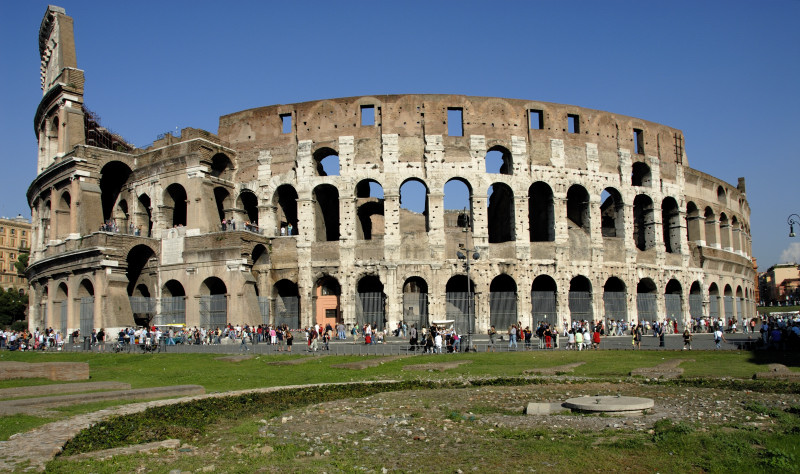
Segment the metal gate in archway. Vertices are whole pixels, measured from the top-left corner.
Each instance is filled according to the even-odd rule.
[[[300,328],[299,303],[299,296],[277,296],[274,301],[274,309],[273,313],[275,325],[281,327],[286,326],[287,328],[294,329]],[[262,311],[262,318],[264,313]]]
[[[470,334],[474,333],[475,325],[475,314],[474,293],[470,292],[448,292],[446,295],[446,319],[454,321],[454,327],[458,334]]]
[[[682,295],[678,294],[665,294],[665,300],[666,318],[677,321],[682,327],[683,323]]]
[[[637,293],[637,314],[639,323],[643,323],[646,321],[652,322],[658,320],[657,294],[652,293]]]
[[[557,323],[557,318],[556,293],[552,291],[531,291],[532,311],[532,321],[534,326],[538,326],[539,322],[544,322],[547,324],[552,324]]]
[[[370,324],[373,330],[382,331],[385,326],[385,295],[381,292],[356,293],[356,322],[360,327],[366,324]]]
[[[593,321],[592,299],[592,295],[590,292],[580,291],[570,291],[568,295],[568,300],[571,319],[573,321],[582,320]]]
[[[267,325],[270,323],[270,297],[259,296],[258,299],[259,310],[262,317],[262,324]]]
[[[702,317],[703,299],[702,295],[698,294],[689,294],[689,311],[691,319],[697,319]]]
[[[413,326],[418,329],[429,325],[428,316],[428,297],[427,293],[403,293],[403,320],[409,328]]]
[[[160,299],[161,311],[154,319],[159,322],[156,324],[185,324],[185,297],[181,296],[175,297],[163,297]]]
[[[60,320],[62,340],[66,341],[68,328],[68,305],[67,301],[60,301]]]
[[[94,297],[84,297],[80,299],[80,332],[82,337],[90,336],[94,327]]]
[[[508,328],[513,324],[518,323],[517,314],[517,296],[515,292],[490,292],[489,296],[490,310],[490,324],[496,328]]]
[[[628,320],[627,307],[627,297],[625,292],[621,292],[605,291],[603,295],[604,305],[606,324],[606,328],[611,329],[611,327],[608,322],[612,320],[619,322],[626,321]]]
[[[212,329],[221,328],[227,325],[227,300],[225,295],[202,295],[200,298],[200,325],[208,329]]]

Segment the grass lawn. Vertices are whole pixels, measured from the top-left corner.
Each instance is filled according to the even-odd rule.
[[[1,353],[0,361],[44,362],[49,361],[88,362],[92,381],[117,381],[131,384],[132,388],[199,383],[210,393],[263,387],[337,382],[459,380],[485,378],[519,378],[525,369],[557,366],[580,361],[587,362],[569,375],[606,382],[631,381],[629,374],[635,368],[655,366],[671,359],[683,359],[684,379],[729,377],[754,386],[756,390],[770,390],[752,379],[754,373],[767,371],[767,364],[780,363],[799,371],[799,354],[725,351],[557,351],[549,352],[476,353],[410,357],[385,361],[379,365],[359,370],[332,367],[344,363],[362,361],[373,357],[349,356],[262,355],[238,362],[219,360],[221,354],[83,354]],[[537,470],[565,471],[590,470],[618,470],[678,472],[734,470],[738,472],[781,470],[797,470],[795,460],[800,460],[800,401],[782,410],[754,406],[769,414],[752,414],[774,420],[774,429],[767,431],[735,426],[702,427],[664,422],[647,430],[627,430],[604,433],[544,428],[528,429],[494,429],[480,421],[484,416],[520,417],[519,413],[485,403],[474,406],[474,417],[442,409],[430,416],[431,430],[440,426],[443,418],[460,425],[459,436],[441,443],[441,452],[460,456],[458,462],[447,465],[420,458],[418,463],[389,462],[390,470],[448,472],[478,466],[480,473],[507,465],[513,470],[529,470],[534,464],[524,458],[509,460],[504,457],[509,448],[518,453],[547,453],[535,465]],[[195,455],[219,450],[216,471],[251,472],[264,464],[282,470],[309,472],[381,471],[386,463],[380,449],[352,443],[366,436],[362,432],[345,433],[328,447],[330,453],[318,460],[314,441],[302,436],[270,441],[270,453],[261,452],[265,442],[258,432],[262,421],[316,402],[313,400],[271,404],[269,409],[254,407],[233,418],[209,419],[206,426],[188,429],[180,439],[193,445],[194,454],[118,456],[109,461],[56,459],[48,465],[48,472],[111,472],[147,470],[167,472],[172,469],[195,470],[208,466],[208,457]],[[51,410],[43,416],[19,415],[0,417],[0,439],[58,419],[126,402],[95,403]],[[469,359],[470,363],[443,371],[403,371],[405,365]],[[401,446],[385,446],[386,454],[398,457],[410,457],[415,450],[436,456],[435,445],[412,445],[409,452]],[[47,384],[50,380],[22,379],[0,381],[0,388]],[[299,364],[282,365],[270,363],[302,358]],[[596,459],[586,451],[588,446],[604,454]],[[432,405],[424,405],[419,411],[423,419]],[[715,464],[717,456],[728,464]],[[564,384],[565,376],[552,378]],[[641,453],[658,453],[652,459]],[[700,455],[708,450],[716,455]]]

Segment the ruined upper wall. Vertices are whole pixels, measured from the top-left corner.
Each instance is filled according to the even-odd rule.
[[[525,100],[451,95],[386,95],[332,99],[251,109],[220,117],[219,136],[240,153],[240,161],[255,160],[259,150],[270,149],[274,171],[280,173],[289,170],[273,165],[294,160],[298,141],[312,140],[315,148],[337,143],[340,136],[353,136],[357,160],[379,160],[383,135],[397,134],[400,162],[421,162],[425,153],[426,137],[440,135],[449,161],[469,157],[469,136],[485,136],[487,150],[497,145],[512,150],[512,141],[523,137],[527,142],[527,151],[531,165],[550,165],[550,139],[563,139],[566,167],[579,169],[584,166],[587,143],[597,144],[601,172],[617,172],[620,149],[629,150],[633,161],[655,156],[660,162],[662,177],[668,179],[675,177],[676,164],[687,166],[682,131],[673,128],[635,118],[575,106]],[[448,109],[457,109],[462,111],[463,130],[460,136],[453,136],[448,123]],[[374,123],[362,125],[362,112],[372,108]],[[291,128],[284,134],[283,116],[291,117]],[[570,130],[571,116],[577,124],[576,130]]]

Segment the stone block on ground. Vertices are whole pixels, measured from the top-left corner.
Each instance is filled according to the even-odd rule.
[[[53,362],[37,363],[15,362],[0,362],[0,380],[5,380],[25,378],[45,378],[56,381],[64,381],[89,380],[89,364],[80,362]]]

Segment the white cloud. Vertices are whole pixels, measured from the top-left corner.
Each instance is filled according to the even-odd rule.
[[[792,242],[782,253],[779,259],[780,263],[796,263],[800,262],[800,243]]]

